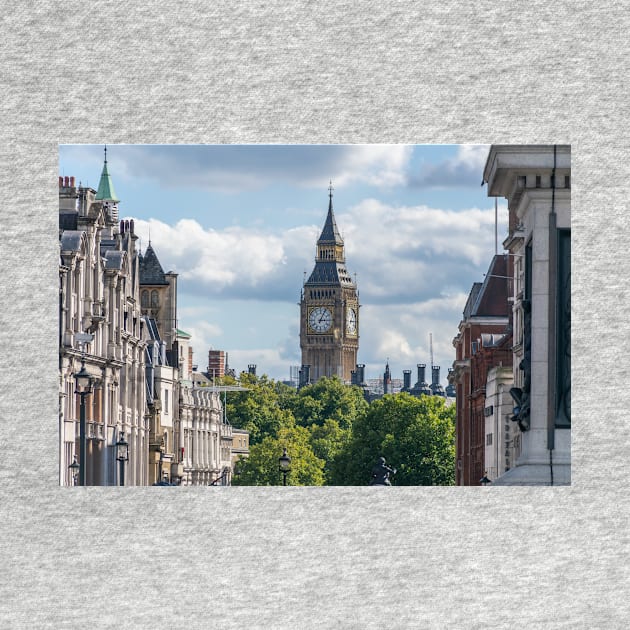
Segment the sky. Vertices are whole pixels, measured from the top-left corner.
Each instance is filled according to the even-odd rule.
[[[165,271],[178,272],[178,327],[191,335],[195,364],[205,371],[209,348],[228,351],[230,367],[239,372],[256,363],[257,372],[282,381],[289,378],[290,366],[301,365],[298,303],[305,275],[313,270],[317,240],[326,219],[331,181],[336,222],[345,242],[346,266],[356,278],[361,303],[358,362],[366,364],[366,378],[381,377],[388,360],[393,378],[402,378],[403,369],[411,369],[414,383],[417,363],[430,364],[430,337],[433,345],[434,363],[441,366],[441,382],[447,384],[447,371],[454,361],[453,341],[473,282],[482,282],[495,252],[495,208],[481,177],[490,146],[479,145],[107,145],[108,168],[119,200],[119,218],[133,218],[142,251],[151,243]],[[80,184],[97,189],[104,160],[104,145],[60,145],[59,175],[74,176]],[[507,234],[507,206],[502,198],[498,204],[498,253]]]

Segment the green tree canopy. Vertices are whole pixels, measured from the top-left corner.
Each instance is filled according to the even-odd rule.
[[[237,467],[238,474],[233,476],[233,485],[254,486],[283,485],[283,478],[279,471],[279,458],[283,453],[285,447],[291,460],[290,469],[287,480],[288,485],[297,486],[320,486],[324,484],[324,461],[317,457],[310,446],[310,433],[307,429],[297,426],[279,428],[277,437],[271,436],[264,437],[260,443],[251,446],[249,457],[239,460]]]
[[[330,485],[331,473],[331,468],[335,459],[349,440],[351,435],[351,429],[345,429],[341,428],[336,420],[326,419],[323,425],[313,424],[310,429],[311,434],[310,439],[311,446],[316,456],[325,462],[324,471],[326,485]]]
[[[301,388],[294,401],[293,412],[297,423],[303,426],[309,427],[313,424],[323,426],[326,420],[335,420],[341,429],[350,429],[355,420],[366,413],[368,405],[360,388],[345,386],[337,376],[330,378],[321,378],[314,384]]]
[[[454,406],[447,407],[443,398],[435,396],[421,396],[417,398],[405,393],[394,395],[387,395],[371,404],[366,415],[358,419],[354,425],[352,438],[338,453],[331,467],[330,482],[335,485],[368,485],[372,468],[380,456],[385,457],[388,465],[398,470],[391,480],[393,485],[454,485],[454,469],[455,451],[454,442],[455,410]]]
[[[228,420],[234,426],[249,431],[250,435],[250,446],[261,442],[266,437],[275,437],[281,428],[294,426],[295,420],[290,408],[293,397],[289,387],[269,379],[265,376],[258,378],[253,375],[242,373],[239,385],[248,388],[249,392],[228,392],[226,397],[227,401],[226,410]]]

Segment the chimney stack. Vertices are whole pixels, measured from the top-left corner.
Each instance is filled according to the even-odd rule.
[[[434,386],[439,385],[440,379],[440,366],[432,366],[432,385]]]
[[[426,382],[425,379],[425,372],[426,364],[417,364],[417,370],[418,378],[417,382],[416,387],[420,388],[422,384]]]
[[[403,370],[403,390],[408,392],[411,388],[411,370]]]

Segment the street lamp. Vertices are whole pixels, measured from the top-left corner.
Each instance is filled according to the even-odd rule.
[[[83,357],[82,359],[80,372],[74,374],[75,382],[75,393],[81,396],[80,407],[80,442],[79,465],[79,485],[86,486],[86,420],[85,397],[91,394],[95,380],[85,367],[85,361]]]
[[[283,485],[286,486],[287,484],[287,476],[290,471],[290,466],[291,458],[287,454],[287,450],[285,446],[283,453],[283,455],[279,457],[279,471],[283,476]]]
[[[79,464],[77,461],[77,457],[75,453],[72,464],[71,463],[68,467],[71,473],[72,477],[73,485],[76,486],[77,484],[78,473],[80,468]]]
[[[159,461],[158,482],[162,481],[163,473],[163,465],[165,450],[165,442],[162,436],[159,448]]]
[[[125,468],[124,465],[128,460],[128,443],[125,439],[125,435],[124,432],[120,432],[118,440],[115,445],[117,450],[117,456],[116,458],[119,463],[120,471],[120,485],[124,487],[124,472]]]

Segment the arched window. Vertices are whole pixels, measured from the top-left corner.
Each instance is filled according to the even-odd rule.
[[[149,291],[147,290],[143,290],[141,296],[141,305],[144,309],[149,307]]]
[[[151,293],[151,306],[154,307],[158,307],[159,305],[159,298],[157,290],[152,290]]]

